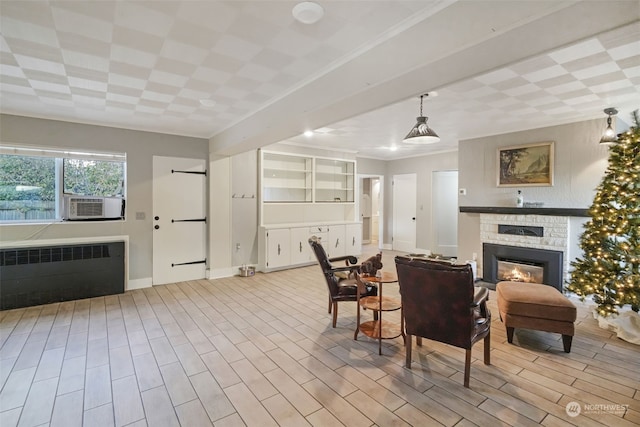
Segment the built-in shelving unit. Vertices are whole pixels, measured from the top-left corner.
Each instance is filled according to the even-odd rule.
[[[351,161],[324,159],[315,159],[315,202],[345,202],[350,203],[354,202],[354,176],[355,162]]]
[[[313,162],[313,158],[285,154],[264,152],[262,159],[262,201],[265,203],[278,203],[287,202],[292,203],[307,203],[312,202],[312,182]]]
[[[361,253],[362,233],[362,224],[356,220],[355,204],[356,184],[356,160],[322,157],[302,154],[265,150],[260,150],[259,184],[259,219],[260,227],[258,235],[259,270],[265,272],[302,265],[306,265],[316,262],[308,242],[310,236],[320,240],[329,256],[356,255]]]

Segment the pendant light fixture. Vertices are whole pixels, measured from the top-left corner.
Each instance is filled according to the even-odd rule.
[[[607,120],[607,126],[601,139],[600,144],[610,145],[617,142],[617,137],[615,131],[612,126],[612,116],[614,116],[618,113],[617,109],[613,108],[604,108],[604,113],[608,115]]]
[[[439,136],[427,124],[428,117],[423,116],[423,98],[430,95],[428,93],[420,96],[420,116],[416,118],[417,122],[404,139],[403,142],[410,144],[430,144],[439,142],[440,140]]]

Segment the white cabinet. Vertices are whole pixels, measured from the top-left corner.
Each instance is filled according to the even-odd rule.
[[[298,228],[290,228],[291,244],[291,257],[290,264],[292,265],[305,264],[313,261],[315,256],[312,252],[311,248],[308,242],[310,236],[308,227],[302,227]]]
[[[329,257],[337,257],[345,255],[345,225],[334,225],[329,227],[328,235],[328,239],[324,247],[326,252]]]
[[[265,243],[263,248],[262,248],[265,253],[264,260],[263,258],[264,269],[276,269],[291,265],[291,250],[290,231],[287,227],[281,229],[274,229],[266,230],[264,234]]]
[[[347,255],[357,255],[361,253],[360,241],[361,223],[338,223],[329,225],[300,224],[265,226],[260,227],[258,242],[259,263],[258,267],[259,271],[266,272],[316,263],[317,261],[308,242],[309,238],[315,237],[319,239],[329,257],[335,257]]]
[[[358,223],[354,223],[350,224],[345,224],[345,253],[348,255],[360,255],[362,250],[362,224]]]

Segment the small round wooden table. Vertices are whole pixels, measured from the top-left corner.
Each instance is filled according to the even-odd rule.
[[[378,339],[379,343],[379,355],[382,355],[382,339],[392,339],[401,336],[405,337],[402,311],[400,324],[383,320],[382,313],[391,311],[402,310],[401,301],[395,298],[383,296],[383,283],[397,283],[398,279],[395,272],[382,271],[380,277],[368,276],[362,276],[360,277],[363,282],[376,283],[378,286],[378,296],[367,296],[359,299],[358,316],[358,322],[353,339],[357,340],[358,331],[371,338]],[[359,321],[360,307],[371,310],[377,314],[378,319],[361,323]]]

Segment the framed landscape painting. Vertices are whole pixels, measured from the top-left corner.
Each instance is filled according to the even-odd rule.
[[[497,183],[498,187],[548,186],[553,186],[554,154],[554,142],[542,142],[531,144],[498,148],[498,172]]]

